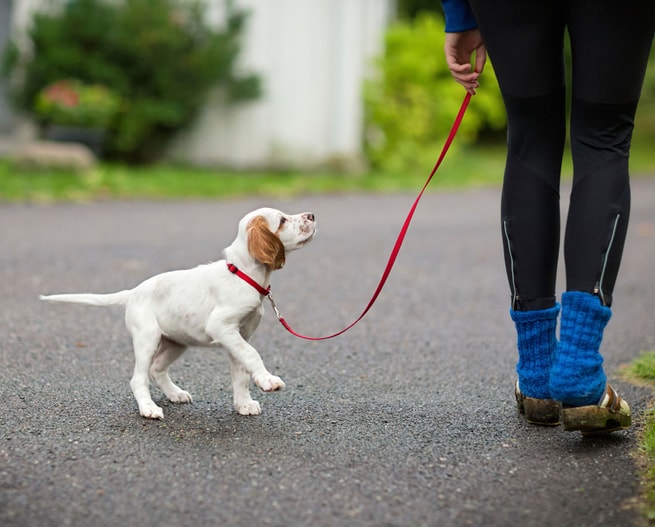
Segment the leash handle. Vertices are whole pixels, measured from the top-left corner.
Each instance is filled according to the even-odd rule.
[[[295,336],[306,340],[317,341],[330,339],[338,336],[346,332],[358,323],[368,312],[375,302],[383,288],[390,274],[399,253],[417,207],[427,187],[443,161],[455,137],[460,126],[471,99],[471,94],[467,93],[463,101],[439,156],[425,183],[414,202],[405,220],[392,250],[386,266],[378,284],[369,302],[358,318],[345,328],[333,334],[319,337],[314,337],[302,335],[291,328],[276,306],[270,291],[268,292],[267,296],[278,319],[285,329]]]

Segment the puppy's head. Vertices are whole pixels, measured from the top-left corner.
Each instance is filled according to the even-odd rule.
[[[316,231],[316,224],[314,214],[309,212],[293,215],[289,215],[275,209],[267,208],[261,208],[247,215],[242,221],[247,242],[248,251],[253,258],[273,270],[281,269],[285,264],[286,253],[299,248],[310,242],[313,238]]]

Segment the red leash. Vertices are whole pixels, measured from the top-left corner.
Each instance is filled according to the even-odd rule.
[[[269,299],[277,317],[282,325],[292,334],[297,337],[308,340],[317,341],[331,339],[344,333],[357,324],[367,313],[373,305],[383,288],[389,276],[398,255],[416,209],[428,185],[444,159],[453,141],[462,121],[471,98],[471,94],[467,93],[452,126],[448,136],[439,157],[428,178],[413,204],[407,216],[395,243],[387,264],[377,287],[370,301],[363,311],[356,320],[339,332],[327,336],[319,337],[312,337],[303,335],[298,333],[291,328],[279,311],[276,306],[269,288],[266,295]]]

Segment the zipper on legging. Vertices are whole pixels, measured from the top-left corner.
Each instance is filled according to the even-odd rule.
[[[511,293],[512,301],[511,299],[512,307],[515,311],[518,307],[519,297],[516,285],[515,276],[514,260],[511,248],[511,244],[508,232],[507,224],[507,220],[503,220],[503,231],[505,238],[507,246],[507,251],[509,256],[510,262],[511,288],[512,289]]]
[[[612,247],[614,240],[620,217],[620,214],[617,214],[616,218],[615,218],[608,246],[604,256],[599,280],[594,287],[594,293],[599,296],[603,305],[607,306],[604,294],[602,288],[610,251]]]

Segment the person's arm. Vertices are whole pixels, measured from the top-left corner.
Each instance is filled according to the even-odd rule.
[[[456,81],[462,85],[470,93],[474,96],[479,85],[478,80],[486,61],[486,49],[470,6],[467,0],[442,0],[446,21],[445,57],[448,67]],[[471,60],[475,53],[475,69],[472,68]]]
[[[446,32],[460,32],[472,29],[477,28],[477,24],[473,13],[469,4],[468,0],[442,0],[442,4],[446,21]]]

